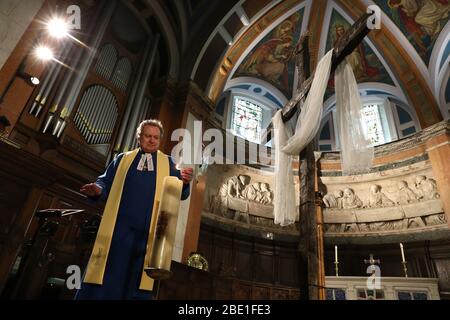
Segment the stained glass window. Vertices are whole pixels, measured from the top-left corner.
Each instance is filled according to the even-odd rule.
[[[386,143],[379,111],[379,106],[376,104],[371,104],[369,105],[365,105],[362,110],[362,114],[363,128],[367,136],[372,142],[373,145],[378,145]]]
[[[233,110],[231,122],[231,129],[234,134],[239,136],[245,139],[255,143],[260,143],[261,137],[261,131],[263,116],[262,108],[256,104],[242,97],[235,96],[233,100]]]

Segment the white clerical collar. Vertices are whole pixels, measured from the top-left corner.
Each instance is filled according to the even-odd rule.
[[[154,168],[153,161],[151,153],[143,153],[145,152],[141,153],[141,158],[138,164],[137,169],[139,171],[154,171]]]

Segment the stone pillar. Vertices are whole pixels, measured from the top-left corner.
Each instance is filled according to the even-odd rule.
[[[425,142],[426,149],[431,163],[438,190],[446,216],[447,222],[450,227],[450,141],[449,124],[441,134],[431,138]]]

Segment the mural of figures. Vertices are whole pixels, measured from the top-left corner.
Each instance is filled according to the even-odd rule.
[[[394,86],[395,84],[374,52],[364,40],[347,58],[347,60],[352,67],[356,79],[358,83],[367,82],[380,82]],[[326,53],[330,50],[350,26],[351,24],[335,10],[333,11],[330,22],[326,47]],[[334,77],[330,77],[329,84],[325,96],[325,100],[329,98],[333,93],[334,89]]]
[[[373,51],[366,42],[362,42],[354,51],[353,53],[349,55],[348,60],[353,69],[357,82],[380,82],[392,85],[394,85],[394,83],[388,74],[381,62]],[[350,26],[350,23],[346,20],[335,10],[334,10],[331,18],[326,48],[326,51],[330,50]]]
[[[441,31],[449,19],[450,7],[450,0],[375,0],[375,2],[394,22],[410,41],[428,66],[434,44]]]
[[[256,77],[266,81],[272,84],[289,97],[291,97],[293,87],[295,63],[293,56],[295,46],[300,36],[301,26],[303,17],[304,9],[302,9],[279,24],[275,29],[262,39],[248,55],[241,64],[233,77],[248,76]]]

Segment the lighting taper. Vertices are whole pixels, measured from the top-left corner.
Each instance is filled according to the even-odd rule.
[[[153,242],[153,248],[149,263],[145,270],[148,276],[156,280],[168,279],[173,274],[170,270],[171,265],[173,248],[175,236],[183,182],[176,177],[171,176],[165,178],[163,184],[161,200],[157,214],[157,220],[156,229]]]

